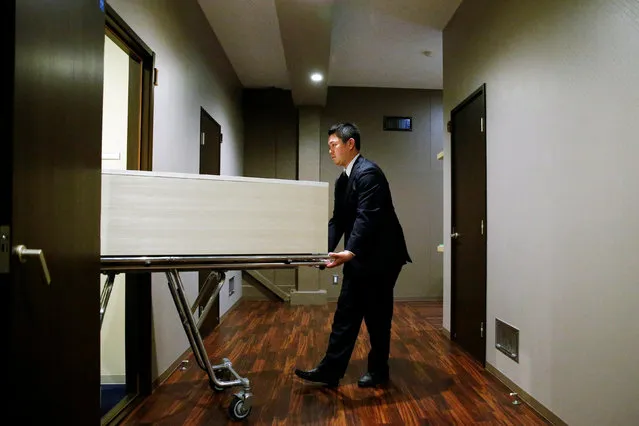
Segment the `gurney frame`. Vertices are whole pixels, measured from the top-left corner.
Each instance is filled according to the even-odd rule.
[[[195,358],[200,368],[206,372],[211,388],[218,392],[230,387],[242,386],[241,390],[234,394],[228,409],[229,416],[235,420],[244,420],[252,410],[252,394],[249,379],[242,377],[235,371],[230,360],[224,357],[222,363],[217,365],[211,364],[198,329],[214,304],[225,281],[225,271],[264,269],[280,269],[307,266],[324,268],[328,255],[304,254],[302,255],[248,255],[234,256],[230,255],[204,256],[101,256],[101,273],[107,276],[101,295],[100,306],[100,327],[102,324],[116,275],[120,273],[135,272],[165,272],[170,291]],[[179,272],[182,271],[198,271],[207,270],[211,271],[194,303],[190,307]],[[203,299],[213,286],[215,286],[197,322],[194,316]]]

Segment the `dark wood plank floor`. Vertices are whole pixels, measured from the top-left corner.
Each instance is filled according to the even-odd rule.
[[[440,303],[414,302],[396,302],[391,345],[391,382],[386,389],[359,389],[356,382],[365,369],[369,344],[364,323],[346,376],[336,390],[304,383],[294,375],[294,368],[313,368],[320,359],[326,347],[335,304],[319,307],[295,307],[275,302],[245,302],[240,303],[204,341],[211,359],[216,364],[224,357],[230,358],[239,374],[249,378],[254,392],[254,407],[246,423],[257,425],[450,425],[541,425],[548,424],[526,405],[513,405],[507,388],[487,373],[476,363],[441,334],[442,308]],[[126,419],[122,424],[187,425],[219,425],[232,424],[226,411],[235,388],[216,393],[210,389],[206,375],[197,365],[191,354],[189,368],[184,371],[178,370]]]

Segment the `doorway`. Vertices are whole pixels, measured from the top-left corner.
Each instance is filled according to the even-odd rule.
[[[154,73],[155,54],[108,4],[105,4],[105,46],[117,46],[121,54],[126,55],[127,81],[121,99],[126,100],[122,108],[127,110],[126,133],[126,151],[121,153],[127,160],[122,162],[127,170],[152,170],[153,124],[153,95],[155,82]],[[109,154],[103,150],[103,154]]]
[[[104,38],[104,75],[102,129],[102,169],[131,170],[152,170],[152,146],[153,76],[154,54],[148,47],[109,5],[105,3]],[[101,316],[100,343],[100,406],[103,425],[115,424],[151,391],[151,273],[128,273],[116,275],[112,290],[104,289],[106,277],[100,275],[100,290],[106,297],[100,297],[105,309]]]
[[[207,175],[220,175],[220,162],[222,137],[221,126],[201,107],[200,122],[200,158],[199,173]],[[200,333],[204,337],[214,330],[219,323],[219,301],[220,295],[216,299],[213,305],[205,319],[200,326]],[[199,273],[199,284],[198,288],[201,293],[207,277],[211,271],[200,270]],[[203,297],[199,307],[199,314],[202,314],[210,294],[208,294]],[[211,292],[215,288],[210,288]]]
[[[485,85],[483,85],[451,111],[451,146],[452,208],[450,244],[451,250],[451,339],[457,343],[480,363],[485,366],[486,352],[486,244],[487,240],[486,203],[486,104]]]

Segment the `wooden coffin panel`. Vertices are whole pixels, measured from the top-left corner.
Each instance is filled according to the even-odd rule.
[[[134,171],[104,170],[102,176],[101,253],[106,256],[198,255],[297,254],[318,254],[327,252],[328,183],[269,179]]]

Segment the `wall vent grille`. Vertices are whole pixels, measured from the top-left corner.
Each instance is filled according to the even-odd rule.
[[[511,359],[518,363],[519,361],[519,330],[512,326],[496,318],[495,335],[495,347]]]
[[[229,296],[231,296],[235,293],[235,289],[234,276],[231,276],[229,279],[229,283],[228,287],[229,291]]]

